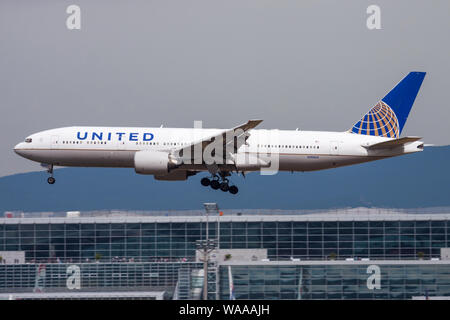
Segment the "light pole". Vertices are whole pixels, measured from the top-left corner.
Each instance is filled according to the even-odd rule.
[[[197,250],[201,251],[202,255],[201,261],[203,262],[204,277],[203,290],[203,299],[207,301],[208,289],[208,268],[209,256],[210,252],[216,248],[216,240],[209,240],[209,223],[208,219],[209,213],[218,213],[219,209],[216,203],[204,203],[204,205],[206,216],[206,240],[197,240],[196,243]]]
[[[201,252],[202,256],[199,260],[203,262],[204,279],[203,286],[203,300],[207,300],[208,288],[208,270],[209,256],[210,252],[214,250],[216,246],[216,242],[213,238],[213,240],[205,239],[207,240],[197,240],[196,242],[196,246],[197,250]]]

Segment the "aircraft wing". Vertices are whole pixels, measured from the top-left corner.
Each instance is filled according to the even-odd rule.
[[[385,149],[389,149],[399,147],[406,144],[417,141],[421,139],[421,137],[404,137],[402,138],[389,140],[387,141],[376,143],[368,145],[363,145],[363,147],[369,150]]]
[[[226,146],[234,142],[234,147],[233,152],[236,153],[239,148],[244,144],[250,135],[248,131],[254,128],[264,120],[250,120],[245,123],[227,130],[224,130],[216,135],[204,138],[189,145],[174,151],[182,156],[185,154],[190,154],[193,159],[194,154],[194,150],[201,150],[203,155],[203,152],[208,145],[217,140],[222,140],[224,150]]]

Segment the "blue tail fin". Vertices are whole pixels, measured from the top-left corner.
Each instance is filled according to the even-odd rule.
[[[380,136],[391,138],[399,138],[408,116],[425,76],[426,72],[411,72],[401,81],[383,98],[359,121],[348,131],[353,133],[365,135]]]

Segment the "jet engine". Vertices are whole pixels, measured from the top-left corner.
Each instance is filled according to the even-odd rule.
[[[164,152],[156,151],[140,151],[135,153],[134,160],[134,165],[136,173],[141,174],[151,174],[159,176],[163,176],[168,174],[171,170],[176,168],[178,164],[175,160],[171,159],[168,153]]]

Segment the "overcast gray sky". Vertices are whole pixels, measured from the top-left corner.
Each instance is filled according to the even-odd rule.
[[[450,1],[373,0],[335,1],[300,0],[221,0],[89,1],[82,0],[62,1],[1,0],[0,5],[0,150],[1,157],[0,176],[20,172],[40,170],[39,165],[15,155],[11,148],[27,135],[41,130],[73,125],[132,126],[164,126],[193,127],[193,120],[203,120],[205,127],[231,127],[252,118],[264,119],[262,128],[344,131],[349,128],[409,71],[424,71],[428,73],[402,135],[420,135],[428,143],[449,144],[450,58]],[[67,8],[71,3],[81,7],[81,30],[66,29]],[[380,5],[382,30],[368,30],[366,8],[372,4]]]

